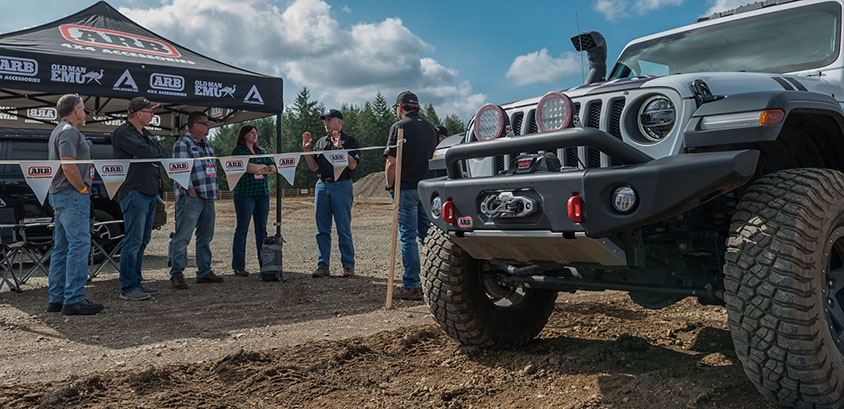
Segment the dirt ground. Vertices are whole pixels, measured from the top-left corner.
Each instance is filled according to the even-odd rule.
[[[224,284],[193,284],[185,291],[170,290],[166,262],[167,240],[171,225],[153,233],[153,240],[147,250],[144,274],[147,284],[162,290],[152,301],[132,302],[120,300],[118,274],[109,268],[86,287],[88,298],[106,305],[106,311],[92,317],[69,317],[45,312],[47,301],[46,277],[36,276],[26,283],[21,294],[0,290],[0,408],[57,407],[90,408],[142,407],[147,408],[199,407],[204,408],[312,408],[335,407],[390,408],[772,408],[745,377],[733,351],[723,307],[702,307],[691,299],[659,311],[648,311],[630,302],[626,295],[618,292],[561,294],[549,323],[537,339],[518,351],[490,351],[460,346],[437,328],[422,302],[398,301],[390,311],[384,310],[392,207],[387,199],[356,199],[353,216],[358,278],[310,279],[316,260],[312,202],[307,199],[284,200],[285,283],[263,283],[256,273],[245,278],[231,276],[230,259],[234,217],[231,202],[218,201],[213,268],[225,276]],[[339,275],[340,267],[335,245],[331,273]],[[247,270],[257,271],[257,260],[247,261]],[[190,265],[186,277],[193,278]]]

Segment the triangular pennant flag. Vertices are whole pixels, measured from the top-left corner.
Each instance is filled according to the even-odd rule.
[[[246,171],[247,165],[249,158],[248,156],[227,156],[225,157],[220,157],[219,159],[222,165],[227,178],[228,185],[230,190],[234,190],[235,186]]]
[[[131,161],[129,160],[94,160],[94,165],[105,185],[110,199],[112,199],[124,181],[128,172]]]
[[[194,162],[192,158],[177,158],[173,159],[161,159],[160,161],[166,172],[169,177],[183,187],[190,186],[190,178]]]
[[[300,158],[300,153],[284,153],[282,154],[277,154],[273,155],[277,168],[277,172],[283,176],[287,180],[290,185],[293,185],[295,176],[296,167]]]
[[[26,182],[36,195],[39,202],[43,205],[50,187],[52,181],[61,165],[60,161],[21,161],[20,166]]]
[[[334,169],[334,180],[338,180],[342,172],[348,165],[348,158],[346,150],[339,150],[335,151],[327,151],[323,153],[324,157],[333,165]]]

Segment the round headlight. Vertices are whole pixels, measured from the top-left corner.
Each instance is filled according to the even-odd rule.
[[[615,210],[621,213],[628,213],[634,209],[638,200],[636,193],[630,186],[622,186],[614,189],[612,196],[612,205]]]
[[[475,117],[475,122],[474,133],[477,140],[484,141],[499,138],[502,134],[506,124],[506,116],[502,108],[494,104],[487,104],[480,108]]]
[[[669,98],[661,95],[648,98],[642,105],[639,111],[638,123],[640,131],[647,140],[654,142],[660,141],[670,134],[676,121],[676,110],[673,104]]]
[[[540,132],[546,132],[560,130],[566,128],[570,123],[572,116],[572,102],[567,96],[559,92],[549,92],[541,98],[537,106],[536,113],[536,122]]]
[[[441,214],[442,210],[442,206],[443,204],[442,199],[440,196],[436,196],[432,199],[431,208],[431,212],[433,217],[435,218],[439,218]]]

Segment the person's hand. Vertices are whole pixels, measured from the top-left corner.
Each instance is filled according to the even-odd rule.
[[[305,131],[302,135],[302,146],[304,151],[310,151],[313,143],[312,138],[310,132]]]
[[[342,141],[340,137],[340,133],[338,131],[334,130],[330,135],[330,139],[332,144],[335,148],[341,149],[343,148],[342,143]]]
[[[187,189],[189,197],[196,197],[197,195],[196,191],[193,187]]]

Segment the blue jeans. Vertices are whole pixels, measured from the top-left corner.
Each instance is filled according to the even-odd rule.
[[[135,191],[131,191],[119,201],[123,217],[125,234],[123,238],[120,259],[120,272],[121,292],[126,293],[141,287],[142,277],[142,267],[145,249],[150,241],[157,199],[156,195],[148,195]]]
[[[192,197],[185,195],[176,201],[176,231],[172,243],[172,267],[170,272],[171,276],[183,273],[187,263],[187,246],[191,240],[191,235],[195,230],[196,240],[196,250],[197,278],[207,276],[211,271],[211,254],[210,243],[213,238],[215,225],[215,208],[214,199],[205,199],[198,197]]]
[[[49,287],[49,302],[54,303],[74,304],[86,299],[84,287],[88,277],[88,257],[91,244],[90,225],[90,195],[79,193],[72,188],[58,193],[49,194],[50,203],[54,211],[54,223],[53,246],[48,277]]]
[[[266,227],[269,209],[269,195],[261,196],[235,195],[233,197],[236,218],[236,228],[234,233],[232,255],[232,269],[241,270],[245,269],[245,255],[246,239],[249,227],[250,217],[253,221],[258,260],[260,265],[263,240],[267,237]]]
[[[351,231],[351,209],[353,201],[353,184],[351,179],[332,183],[317,181],[315,191],[315,212],[317,232],[316,237],[318,248],[318,267],[329,269],[330,263],[332,217],[335,223],[338,237],[338,245],[341,256],[341,263],[344,268],[351,268],[355,266],[353,241]]]
[[[423,244],[431,223],[425,213],[424,208],[418,196],[416,189],[401,189],[399,201],[398,230],[404,270],[403,281],[403,287],[409,289],[420,288],[420,259],[416,240]]]

